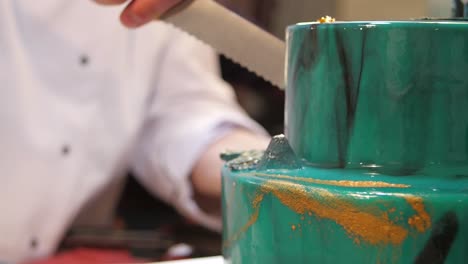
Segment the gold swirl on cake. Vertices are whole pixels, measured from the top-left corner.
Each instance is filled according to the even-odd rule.
[[[264,195],[263,193],[258,193],[254,198],[252,202],[252,206],[254,210],[254,211],[248,220],[246,224],[224,243],[223,247],[230,247],[231,244],[239,239],[241,235],[247,231],[257,220],[259,215],[259,211],[261,202],[263,201]]]
[[[374,245],[390,243],[396,245],[401,244],[408,235],[408,230],[405,228],[396,224],[391,221],[381,213],[375,214],[366,211],[347,201],[342,200],[342,197],[338,197],[326,190],[318,188],[314,189],[312,192],[308,192],[305,187],[299,184],[285,181],[273,180],[269,180],[263,184],[261,188],[265,194],[270,193],[276,197],[283,204],[295,212],[301,214],[311,212],[319,217],[332,220],[344,228],[349,235]]]
[[[332,220],[342,227],[354,242],[358,244],[362,241],[372,245],[383,245],[388,244],[401,245],[410,232],[404,223],[404,219],[390,219],[389,214],[397,213],[395,207],[385,210],[375,206],[368,206],[358,205],[351,200],[345,200],[343,195],[337,195],[325,189],[317,187],[306,187],[300,184],[289,180],[313,182],[320,184],[353,187],[391,187],[406,188],[410,186],[379,182],[334,181],[318,180],[281,175],[274,175],[264,174],[275,179],[268,179],[261,186],[259,191],[252,201],[253,212],[245,225],[226,241],[224,246],[228,247],[240,238],[258,219],[261,205],[266,194],[270,194],[277,198],[281,203],[296,213],[303,215],[316,216],[320,218]],[[421,197],[403,194],[392,194],[403,199],[414,209],[415,214],[407,219],[407,223],[411,229],[421,232],[427,231],[431,225],[431,218],[425,209],[424,202]],[[255,174],[259,176],[263,174],[259,173]],[[295,225],[292,231],[296,229]]]
[[[368,188],[408,188],[412,186],[405,184],[398,184],[379,181],[361,181],[339,180],[323,180],[311,178],[300,177],[292,176],[277,174],[257,173],[253,173],[253,175],[263,177],[269,177],[275,179],[284,179],[296,181],[312,183],[322,185],[328,185],[345,187]]]

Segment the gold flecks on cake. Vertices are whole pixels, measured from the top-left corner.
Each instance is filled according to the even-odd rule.
[[[320,189],[315,189],[313,193],[308,193],[306,189],[300,184],[276,180],[269,180],[263,184],[262,189],[265,194],[270,193],[280,200],[280,202],[297,213],[302,214],[311,212],[319,217],[332,220],[343,227],[348,234],[353,238],[358,238],[373,245],[382,244],[389,244],[399,245],[404,241],[408,233],[407,229],[394,223],[381,215],[375,215],[365,211],[349,202],[342,200],[326,190]]]
[[[324,23],[331,23],[335,22],[335,18],[328,16],[324,16],[326,17],[321,17],[321,18],[317,20],[317,22]]]
[[[264,197],[264,195],[262,192],[261,194],[257,194],[255,198],[254,198],[252,202],[253,208],[258,208],[260,204]]]
[[[312,183],[322,185],[326,185],[346,187],[359,188],[408,188],[412,186],[405,184],[398,184],[379,181],[361,181],[339,180],[323,180],[311,178],[300,177],[285,175],[277,174],[257,173],[253,173],[254,176],[269,177],[275,179],[285,179],[304,182]]]
[[[246,224],[230,238],[226,242],[224,246],[228,247],[240,238],[258,219],[259,211],[265,195],[271,194],[275,197],[284,205],[293,211],[302,215],[301,219],[306,215],[332,220],[342,227],[356,244],[364,242],[374,245],[383,245],[387,244],[400,245],[407,238],[409,231],[407,227],[397,224],[397,222],[404,222],[403,211],[399,212],[399,219],[390,219],[390,214],[398,213],[396,208],[382,209],[354,204],[350,201],[343,200],[343,196],[336,195],[322,188],[313,188],[309,191],[302,184],[283,180],[288,179],[318,183],[328,185],[342,184],[342,181],[331,181],[292,177],[284,175],[274,175],[264,174],[272,178],[280,178],[267,180],[260,186],[260,191],[252,200],[253,212]],[[409,205],[415,210],[416,214],[407,219],[407,223],[413,228],[420,232],[426,232],[431,227],[431,218],[425,209],[423,199],[417,196],[401,194],[393,194],[406,200]],[[391,187],[406,188],[410,186],[379,182],[375,182],[371,185],[366,182],[354,182],[350,186],[357,187]],[[291,229],[294,231],[299,227],[291,224]]]
[[[358,245],[360,245],[360,241],[359,238],[355,237],[357,238],[354,238],[353,242]]]
[[[406,196],[405,198],[408,203],[415,210],[416,214],[412,216],[408,219],[408,224],[419,232],[424,232],[431,227],[431,219],[430,215],[426,212],[422,197],[412,196]]]
[[[240,228],[232,237],[228,238],[228,239],[223,246],[226,247],[230,247],[231,244],[238,240],[240,236],[244,233],[258,220],[260,205],[264,197],[264,193],[261,193],[256,195],[252,202],[252,207],[253,205],[254,210],[253,214],[250,217],[245,225]]]

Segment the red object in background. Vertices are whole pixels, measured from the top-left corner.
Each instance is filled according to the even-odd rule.
[[[97,249],[80,248],[68,251],[65,251],[47,259],[46,259],[24,263],[22,264],[84,264],[82,263],[91,264],[100,264],[135,263],[139,263],[148,262],[148,260],[141,259],[132,257],[128,251],[124,250],[111,250]]]

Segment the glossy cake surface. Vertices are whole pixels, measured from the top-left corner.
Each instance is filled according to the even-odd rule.
[[[468,72],[468,23],[461,21],[426,21],[390,22],[308,23],[288,27],[286,111],[286,136],[276,136],[266,151],[234,153],[223,157],[227,162],[223,172],[223,252],[227,262],[234,263],[468,263]]]
[[[289,263],[430,263],[435,259],[442,259],[449,263],[464,263],[468,257],[467,247],[468,243],[468,197],[467,192],[468,178],[429,177],[422,175],[400,178],[384,175],[371,175],[355,170],[322,169],[309,167],[291,170],[237,170],[228,169],[224,170],[223,205],[225,210],[224,219],[224,254],[231,263]]]

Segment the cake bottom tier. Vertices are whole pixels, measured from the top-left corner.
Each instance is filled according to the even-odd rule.
[[[223,171],[223,252],[226,262],[235,264],[240,263],[396,263],[468,263],[468,177],[459,175],[447,177],[423,176],[394,177],[369,173],[362,171],[319,169],[309,167],[295,170],[269,170],[265,171],[249,170],[234,171],[226,167]]]

